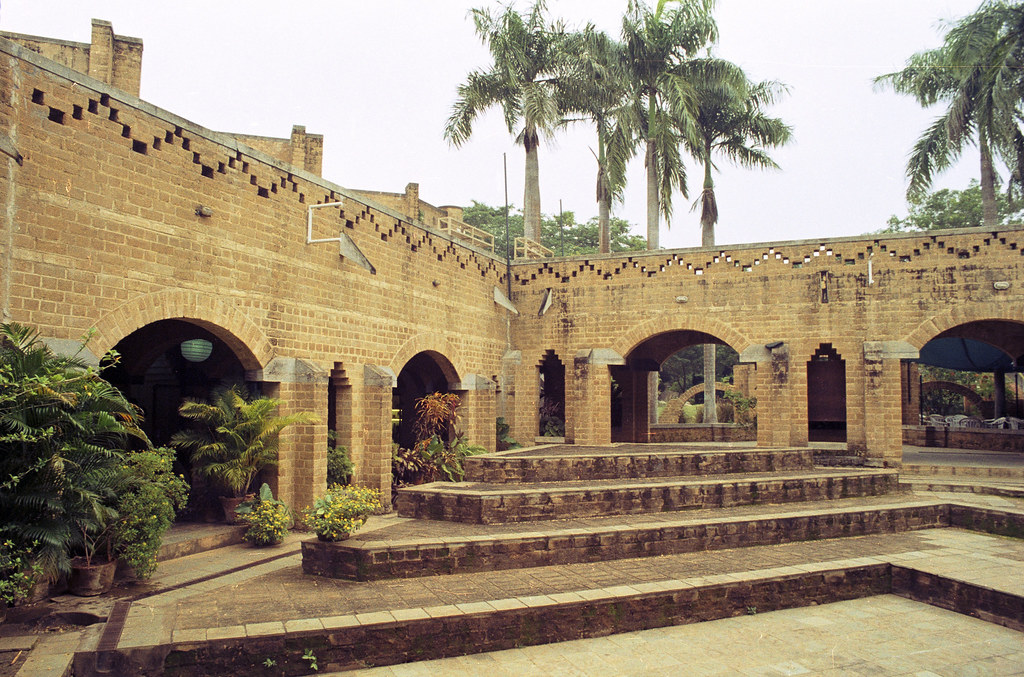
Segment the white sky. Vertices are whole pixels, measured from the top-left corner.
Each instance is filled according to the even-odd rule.
[[[88,43],[91,17],[112,21],[116,33],[144,39],[141,98],[213,130],[286,137],[295,123],[325,135],[324,177],[345,187],[402,192],[407,182],[419,182],[421,198],[433,204],[503,203],[502,154],[507,152],[509,200],[522,206],[524,159],[496,112],[478,120],[472,139],[460,149],[450,148],[441,135],[459,85],[471,69],[488,67],[489,56],[476,37],[467,13],[472,6],[497,6],[493,0],[306,0],[276,1],[178,0],[166,3],[131,0],[0,0],[0,29]],[[724,164],[715,179],[721,216],[716,231],[719,244],[854,235],[880,229],[891,214],[906,214],[904,169],[907,152],[937,112],[921,110],[911,99],[873,90],[872,77],[901,68],[911,53],[941,45],[940,21],[955,20],[976,10],[979,0],[721,0],[715,13],[722,36],[715,53],[744,67],[753,79],[776,79],[790,86],[790,95],[773,110],[794,128],[794,142],[773,153],[781,172],[747,171]],[[596,214],[592,129],[581,126],[540,147],[542,211],[557,215],[559,202],[581,222]],[[626,0],[549,0],[550,13],[577,27],[589,20],[617,38]],[[671,229],[662,224],[662,247],[699,246],[698,213],[689,211],[691,200],[677,195]],[[612,210],[645,233],[645,193],[642,157],[633,161],[625,202]],[[960,165],[940,176],[935,187],[963,188],[978,173],[976,151],[969,149]],[[699,192],[700,170],[689,161],[691,196]]]

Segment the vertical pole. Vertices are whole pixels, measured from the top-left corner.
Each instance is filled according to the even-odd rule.
[[[562,201],[560,198],[559,203],[559,228],[560,240],[561,256],[565,257],[564,244],[564,225],[562,207]]]
[[[506,263],[507,297],[511,300],[512,294],[511,290],[512,286],[511,279],[511,241],[509,231],[509,215],[508,194],[507,171],[507,154],[503,153],[504,190],[505,202],[504,210],[505,212],[505,227],[506,249]]]

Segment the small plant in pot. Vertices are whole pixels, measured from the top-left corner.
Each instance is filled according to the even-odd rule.
[[[274,415],[281,400],[265,397],[249,398],[239,385],[217,392],[210,403],[194,400],[186,400],[179,409],[181,416],[194,422],[194,429],[177,432],[170,441],[173,446],[191,453],[196,469],[224,492],[222,499],[227,521],[234,522],[236,518],[235,509],[250,494],[254,480],[263,469],[276,465],[280,432],[291,424],[316,423],[316,417],[306,411],[283,416]]]
[[[242,503],[235,510],[241,520],[249,526],[243,538],[258,547],[280,544],[293,524],[290,510],[285,503],[274,498],[272,491],[267,483],[263,483],[258,494],[253,498]]]

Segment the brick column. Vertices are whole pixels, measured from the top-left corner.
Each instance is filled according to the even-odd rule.
[[[740,357],[741,363],[757,362],[756,377],[755,375],[758,418],[757,425],[757,446],[768,447],[786,447],[794,444],[794,385],[791,380],[789,347],[783,343],[771,349],[761,345],[756,345],[744,350]],[[806,415],[803,424],[806,429]],[[806,432],[803,440],[806,445]]]
[[[919,368],[917,362],[901,362],[901,395],[902,421],[904,425],[921,425],[921,388]]]
[[[534,446],[538,436],[539,416],[539,378],[536,364],[520,364],[515,365],[515,369],[509,369],[510,373],[514,373],[514,379],[512,385],[514,389],[513,406],[513,419],[509,421],[513,438],[525,447]]]
[[[390,512],[392,431],[391,418],[393,389],[398,381],[392,369],[373,365],[364,365],[360,375],[358,367],[353,370],[351,393],[351,422],[347,440],[342,437],[340,441],[348,446],[355,466],[353,480],[354,484],[381,490],[382,506]]]
[[[263,370],[248,373],[248,379],[265,382],[265,393],[281,400],[278,414],[285,415],[301,412],[310,412],[318,418],[317,423],[289,426],[281,432],[279,440],[278,463],[274,480],[275,497],[287,504],[295,511],[309,505],[317,494],[324,490],[326,483],[328,373],[301,359],[276,357]]]
[[[609,349],[580,350],[574,358],[571,387],[567,384],[567,394],[572,392],[572,397],[567,397],[566,426],[566,442],[583,445],[602,445],[611,443],[611,377],[609,365],[622,365],[626,362],[621,356]]]
[[[913,359],[919,356],[918,351],[907,343],[896,341],[869,341],[864,343],[863,365],[864,381],[864,415],[867,458],[870,464],[883,467],[901,467],[902,453],[901,359]]]
[[[465,435],[465,439],[469,444],[482,446],[489,452],[496,451],[495,398],[495,383],[486,377],[472,374],[466,377],[455,391],[460,398],[461,404],[458,411],[461,422],[460,432]]]

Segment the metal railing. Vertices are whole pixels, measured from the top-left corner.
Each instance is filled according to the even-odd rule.
[[[533,240],[522,237],[517,237],[514,241],[514,259],[529,258],[541,258],[554,256],[554,252]]]
[[[452,217],[441,217],[439,221],[441,231],[447,233],[453,238],[485,249],[494,252],[494,236],[488,232],[465,223]]]

